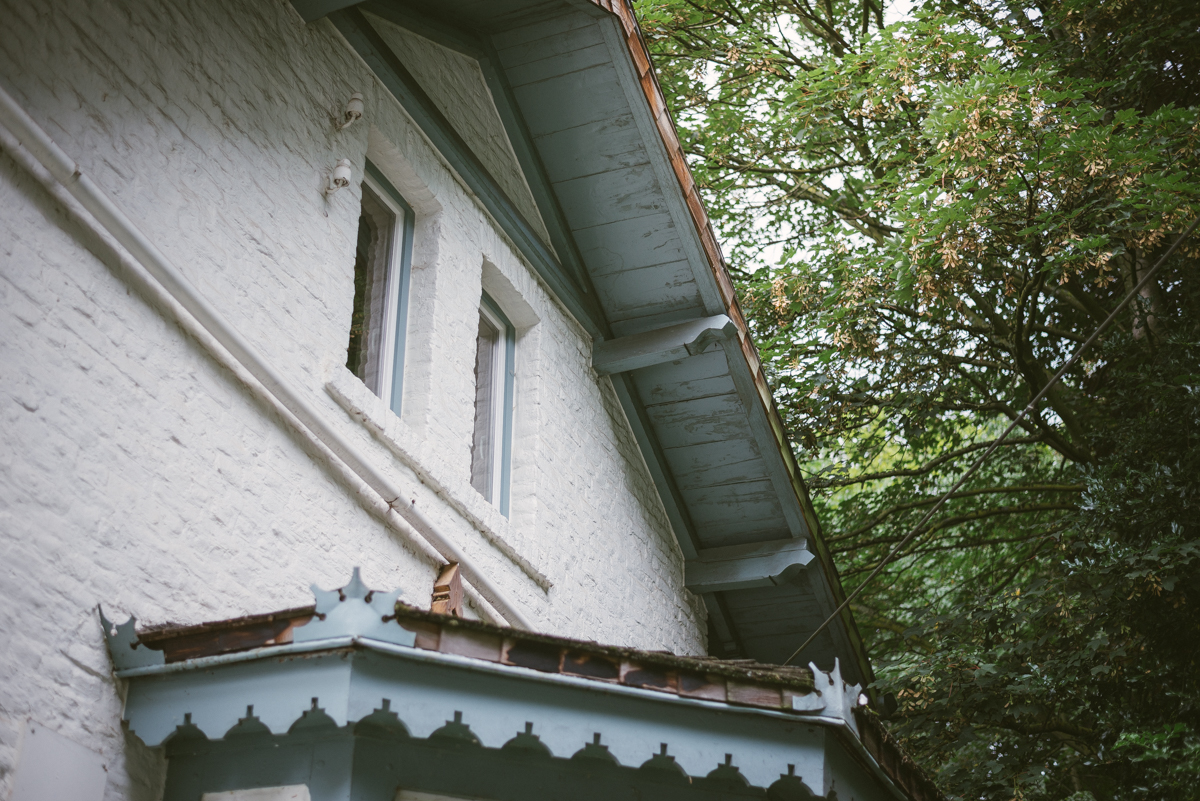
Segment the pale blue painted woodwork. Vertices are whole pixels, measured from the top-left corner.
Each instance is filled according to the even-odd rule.
[[[315,585],[310,586],[316,600],[315,615],[311,621],[295,630],[293,640],[297,643],[320,641],[338,637],[359,636],[400,645],[413,645],[416,635],[388,620],[395,614],[395,604],[402,591],[398,590],[387,593],[369,590],[361,579],[359,567],[354,567],[350,582],[343,588],[330,591],[322,590]]]
[[[469,149],[439,114],[429,113],[430,101],[356,11],[342,11],[331,18],[477,194],[555,292],[599,342],[725,312],[631,67],[624,61],[617,22],[584,0],[377,0],[366,7],[413,30],[479,59],[502,119],[560,259],[543,247]],[[812,538],[813,520],[792,485],[790,456],[780,455],[770,420],[761,408],[753,378],[733,342],[723,364],[708,353],[611,377],[686,558],[708,547],[785,538]],[[714,652],[763,659],[785,657],[803,638],[788,621],[814,626],[833,608],[832,578],[816,567],[795,576],[791,585],[704,594],[714,621]],[[840,653],[850,677],[861,682],[848,630],[839,624],[804,656],[827,668]],[[780,616],[765,624],[756,600],[773,598]]]
[[[123,624],[116,624],[106,618],[101,607],[97,605],[97,611],[101,627],[114,666],[117,670],[159,665],[165,662],[162,652],[150,649],[140,644],[136,631],[136,618],[132,616]]]
[[[546,164],[561,183],[594,174],[650,164],[639,130],[631,114],[622,115],[576,126],[538,137],[537,146]]]
[[[707,549],[700,552],[697,559],[687,561],[685,565],[686,586],[694,592],[703,593],[772,586],[788,582],[815,558],[804,542],[788,538],[771,542]]]
[[[771,787],[771,799],[808,798],[784,793],[788,782],[823,794],[833,786],[846,801],[875,801],[902,796],[856,740],[853,710],[859,687],[843,687],[839,676],[814,673],[821,691],[798,697],[786,711],[743,707],[427,651],[411,647],[413,635],[375,607],[397,597],[367,590],[356,571],[341,591],[313,590],[317,602],[315,620],[298,630],[296,642],[180,662],[123,669],[117,673],[128,684],[124,714],[130,731],[150,746],[166,744],[169,760],[165,801],[196,801],[202,793],[296,784],[307,784],[314,801],[392,801],[398,788],[481,798],[660,799],[763,798],[763,788]],[[778,544],[702,554],[708,568],[765,558],[767,573],[780,574],[812,557],[793,544]],[[712,780],[721,763],[739,781],[732,787]],[[106,626],[110,646],[129,647],[113,626]],[[605,760],[593,763],[575,758],[598,751]],[[654,773],[664,763],[672,773]]]
[[[404,747],[427,739],[458,714],[485,748],[499,749],[531,721],[534,732],[554,757],[568,759],[598,733],[620,765],[636,768],[667,744],[668,751],[690,776],[704,776],[729,755],[752,786],[767,787],[792,766],[808,786],[822,793],[826,786],[826,752],[846,747],[830,735],[836,719],[811,719],[792,713],[742,708],[526,670],[400,648],[382,652],[365,643],[349,651],[260,659],[162,675],[130,677],[126,714],[131,730],[148,745],[167,741],[170,758],[167,799],[186,798],[188,792],[245,788],[249,773],[255,777],[249,786],[271,786],[284,776],[307,776],[329,768],[318,751],[346,748],[345,727],[388,709],[403,727],[382,757],[398,760]],[[223,758],[200,776],[189,764],[188,755],[215,747],[198,739],[202,735],[209,740],[225,739],[230,747],[215,749]],[[358,776],[358,768],[349,765],[321,782],[337,793]],[[257,738],[261,751],[251,765],[229,764]],[[281,764],[267,770],[261,761],[282,748]],[[864,800],[888,796],[879,779]],[[303,726],[306,712],[327,724]],[[442,789],[410,784],[412,790]],[[575,792],[586,793],[586,786],[575,784]],[[378,801],[390,801],[391,795],[375,796]]]
[[[631,371],[699,354],[717,340],[736,336],[736,327],[725,314],[672,325],[631,336],[598,343],[593,350],[593,368],[601,375]]]

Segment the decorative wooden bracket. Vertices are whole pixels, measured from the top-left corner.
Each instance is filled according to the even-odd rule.
[[[736,326],[727,315],[717,315],[671,325],[661,328],[596,344],[593,353],[593,367],[599,375],[619,373],[680,359],[703,352],[715,343],[736,334]]]
[[[787,539],[707,549],[699,551],[698,558],[685,562],[685,585],[695,593],[704,593],[779,585],[788,581],[814,559],[814,554],[808,550],[804,539]]]

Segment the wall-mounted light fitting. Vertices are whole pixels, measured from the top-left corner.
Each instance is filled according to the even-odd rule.
[[[364,100],[362,93],[354,92],[347,104],[344,115],[345,121],[339,126],[339,130],[343,130],[347,128],[362,117],[365,109]]]
[[[351,160],[343,158],[338,161],[331,175],[329,183],[325,190],[326,196],[330,196],[340,189],[349,185],[352,174]]]

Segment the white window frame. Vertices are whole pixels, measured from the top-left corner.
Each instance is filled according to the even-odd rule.
[[[409,238],[407,222],[409,213],[393,199],[393,194],[369,173],[364,178],[364,182],[371,190],[375,196],[393,215],[393,223],[389,238],[392,250],[388,255],[383,315],[384,327],[377,384],[373,391],[399,416],[401,409],[404,335],[398,341],[397,336],[401,316],[406,318],[407,292],[403,293],[405,251]],[[397,367],[400,373],[401,385],[396,386]],[[398,350],[400,358],[397,365]]]
[[[366,161],[363,182],[365,191],[369,190],[374,197],[392,216],[391,229],[388,233],[389,251],[386,255],[386,273],[381,317],[384,331],[380,332],[379,356],[373,386],[368,383],[368,388],[399,416],[402,410],[404,367],[406,345],[413,235],[415,226],[415,217],[411,207],[371,162]]]
[[[505,517],[509,516],[510,502],[511,456],[515,391],[515,328],[496,303],[484,292],[479,307],[479,314],[500,332],[493,349],[492,390],[491,429],[488,433],[492,445],[488,479],[490,491],[486,495]]]

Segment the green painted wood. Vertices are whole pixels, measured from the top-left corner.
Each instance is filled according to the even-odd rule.
[[[598,298],[608,314],[608,319],[613,322],[642,317],[652,317],[665,313],[687,308],[703,309],[702,301],[690,266],[685,262],[676,262],[628,271],[617,275],[598,276],[593,279]],[[697,317],[707,317],[701,312]]]
[[[666,210],[666,203],[654,171],[649,165],[645,164],[556,183],[554,187],[564,211],[573,228],[582,229],[649,215]]]
[[[615,71],[606,65],[542,81],[537,84],[514,88],[514,92],[532,134],[536,137],[579,125],[625,114],[629,111],[628,100],[617,79]]]
[[[729,394],[734,391],[733,382],[727,374],[709,377],[700,377],[678,381],[664,382],[660,381],[644,382],[635,374],[634,379],[638,384],[640,393],[646,400],[648,406],[654,406]],[[666,368],[679,363],[667,363]]]
[[[514,52],[526,45],[540,47],[540,42],[568,35],[572,32],[582,28],[595,29],[595,16],[579,13],[566,9],[560,4],[558,13],[550,13],[539,19],[520,26],[510,26],[504,29],[494,29],[493,41],[497,49],[506,52]]]
[[[740,351],[735,351],[731,359],[731,374],[745,408],[748,422],[761,451],[793,536],[800,537],[811,537],[812,533],[800,497],[793,482],[793,471],[798,469],[790,452],[781,453],[772,423],[782,424],[771,419],[758,394],[758,389],[749,367],[741,356]],[[725,343],[724,348],[733,349],[739,347],[735,343]]]
[[[536,142],[550,175],[559,182],[619,169],[648,164],[649,160],[639,131],[631,115],[621,115],[565,129],[538,137]]]
[[[702,532],[710,525],[718,523],[736,523],[762,519],[776,520],[782,523],[778,499],[769,479],[758,479],[745,482],[724,484],[713,486],[683,489],[682,493],[697,525]]]
[[[711,593],[758,587],[772,587],[788,581],[815,558],[802,541],[788,538],[776,541],[702,550],[696,560],[688,560],[685,565],[685,585],[694,592]]]
[[[647,411],[664,448],[749,438],[751,433],[740,399],[737,395],[730,394],[650,407]]]
[[[761,458],[755,453],[751,458],[741,461],[732,461],[725,460],[717,464],[710,463],[691,471],[678,471],[674,474],[681,485],[699,490],[714,487],[742,484],[746,482],[767,480],[768,476]]]
[[[735,335],[736,329],[730,318],[724,315],[716,315],[667,326],[627,337],[618,338],[599,343],[594,346],[592,364],[597,373],[603,375],[633,371],[676,359],[687,358],[709,346],[718,339],[723,339]]]
[[[599,276],[666,263],[687,261],[678,232],[670,213],[662,213],[574,231],[574,235],[594,280]]]
[[[705,443],[687,444],[681,447],[665,448],[664,452],[675,474],[684,475],[706,469],[719,469],[726,466],[751,461],[761,461],[761,456],[754,441],[750,437],[721,441],[712,441]]]
[[[523,64],[508,66],[506,70],[509,80],[513,87],[520,87],[581,70],[608,64],[611,59],[611,55],[606,45],[601,42],[596,44],[572,49],[537,60],[527,62]]]
[[[735,392],[735,387],[729,374],[724,349],[715,348],[689,358],[657,365],[653,369],[635,371],[632,376],[644,400],[650,406]]]
[[[569,14],[515,30],[497,33],[494,41],[505,69],[511,69],[594,46],[604,44],[604,39],[599,29],[592,20],[581,18],[577,15]]]

